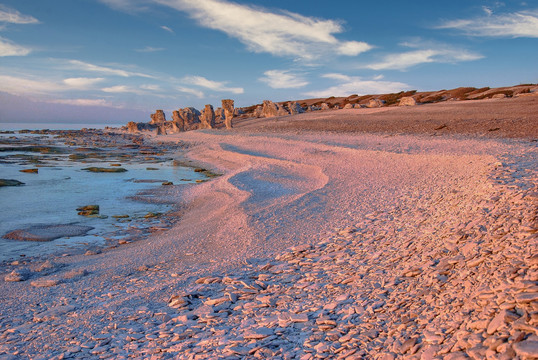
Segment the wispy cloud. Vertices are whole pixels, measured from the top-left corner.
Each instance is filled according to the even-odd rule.
[[[494,14],[492,10],[487,11],[486,15],[469,19],[460,19],[448,21],[437,27],[439,29],[454,29],[459,30],[469,36],[486,37],[511,37],[516,38],[521,37],[538,38],[538,9],[522,11],[510,13],[504,13]]]
[[[0,37],[0,57],[11,56],[25,56],[31,53],[32,49],[19,45],[18,45],[7,39]]]
[[[244,89],[239,87],[227,87],[225,82],[221,82],[213,81],[203,77],[199,76],[188,76],[183,78],[183,82],[194,85],[206,88],[214,91],[225,92],[230,92],[234,94],[240,94],[244,93]]]
[[[164,48],[159,48],[148,46],[144,47],[146,48],[139,49],[135,49],[136,52],[145,52],[143,53],[157,52],[165,50]]]
[[[109,93],[132,93],[139,94],[141,93],[140,89],[133,87],[125,85],[114,85],[116,86],[107,87],[100,89],[104,92]]]
[[[18,11],[14,9],[1,4],[0,5],[0,22],[6,23],[19,24],[36,24],[40,22],[32,16],[22,14]]]
[[[372,48],[372,46],[364,42],[339,40],[333,35],[344,32],[343,27],[340,22],[332,20],[326,20],[303,16],[299,14],[285,11],[274,12],[263,8],[240,4],[222,0],[152,0],[155,2],[187,13],[202,26],[221,31],[247,45],[248,49],[255,52],[265,52],[277,56],[289,56],[301,59],[311,60],[327,54],[336,55],[355,56]]]
[[[339,84],[323,90],[307,92],[305,95],[315,97],[346,96],[353,94],[375,94],[397,92],[409,88],[409,85],[400,82],[396,82],[372,80],[363,80],[362,78],[355,76],[348,76],[343,74],[333,73],[322,75],[321,77],[333,79],[339,81]]]
[[[63,83],[72,88],[81,89],[88,89],[92,87],[92,86],[105,80],[104,78],[89,78],[80,77],[76,78],[68,78],[63,80]]]
[[[201,91],[198,90],[179,86],[175,88],[180,92],[193,95],[199,98],[204,98],[205,96],[205,94]]]
[[[100,73],[106,75],[111,75],[123,77],[137,77],[154,78],[154,76],[138,72],[134,72],[121,69],[114,68],[103,66],[93,64],[77,60],[69,60],[68,63],[75,68],[81,70],[91,72],[95,72]]]
[[[123,108],[113,104],[104,99],[53,99],[46,102],[60,104],[78,106],[84,106],[86,107],[91,106],[106,107],[119,108]]]
[[[259,78],[259,80],[266,83],[270,87],[275,89],[290,88],[298,88],[303,87],[309,84],[309,82],[305,80],[300,76],[292,73],[286,70],[269,70],[264,72],[264,77]]]
[[[175,34],[174,30],[167,26],[163,26],[165,25],[159,27],[164,30],[173,34]]]
[[[463,49],[454,47],[444,44],[440,44],[413,42],[415,43],[404,43],[400,45],[410,48],[417,48],[419,49],[404,52],[385,55],[380,61],[363,67],[376,70],[406,70],[417,65],[427,63],[453,63],[478,60],[484,57],[481,54]]]

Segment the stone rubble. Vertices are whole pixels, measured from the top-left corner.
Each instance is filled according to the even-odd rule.
[[[177,274],[169,272],[165,266],[144,267],[127,279],[113,279],[117,284],[88,296],[101,296],[100,308],[88,310],[77,304],[85,299],[60,298],[56,301],[29,305],[33,309],[25,321],[10,318],[9,314],[0,313],[0,358],[5,359],[31,358],[156,359],[411,359],[538,359],[538,178],[532,171],[515,178],[511,169],[497,164],[489,183],[478,189],[456,189],[450,193],[438,194],[414,206],[403,206],[384,212],[367,214],[362,221],[321,236],[317,244],[295,246],[271,259],[247,260],[243,266],[226,274],[208,274],[196,278],[168,300],[168,305],[155,301],[136,307],[108,307],[111,299]],[[51,262],[37,267],[49,277],[33,280],[32,285],[55,287],[63,281],[74,281],[86,271],[61,280],[50,278],[50,270],[58,267]],[[5,281],[24,281],[29,274],[22,269],[8,274]],[[83,313],[93,311],[93,324],[74,325]]]

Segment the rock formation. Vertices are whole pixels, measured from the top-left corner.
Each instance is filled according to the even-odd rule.
[[[291,115],[299,114],[304,112],[303,108],[296,102],[289,102],[288,104],[288,108],[290,112]]]
[[[196,109],[192,107],[186,107],[178,110],[178,116],[183,122],[183,127],[184,131],[193,130],[197,129],[200,124],[200,119],[201,113]]]
[[[165,124],[163,123],[159,125],[158,124],[156,134],[159,135],[165,135],[167,134],[165,126]]]
[[[155,129],[156,125],[150,124],[151,123],[133,122],[129,122],[127,125],[127,131],[130,133],[136,133],[140,131],[150,131]]]
[[[416,104],[416,100],[412,97],[402,97],[399,102],[399,106],[415,106]]]
[[[279,106],[279,105],[268,100],[264,100],[263,105],[262,116],[267,117],[271,117],[289,115],[289,112],[284,108]]]
[[[255,107],[257,108],[255,109],[254,110],[254,117],[261,118],[263,115],[263,106],[259,105]]]
[[[234,116],[234,101],[230,99],[225,99],[223,100],[222,101],[222,107],[224,111],[225,117],[225,125],[227,129],[231,129],[232,127],[232,120]]]
[[[184,118],[181,117],[179,111],[173,111],[173,112],[172,116],[173,120],[172,122],[173,126],[172,128],[178,132],[180,132],[184,131],[185,127],[185,122]],[[175,125],[175,129],[174,127]]]
[[[353,109],[354,107],[354,105],[349,103],[345,105],[344,108],[345,109]]]
[[[163,110],[156,110],[156,113],[150,115],[151,119],[150,124],[155,124],[155,125],[164,123],[166,120],[165,115]]]
[[[212,105],[208,104],[207,103],[203,112],[200,121],[201,119],[201,124],[200,128],[205,129],[211,129],[215,127],[215,113]]]
[[[215,110],[215,118],[217,123],[219,122],[223,122],[225,118],[225,113],[223,108],[219,107],[216,109]]]
[[[385,102],[383,100],[377,99],[371,99],[366,106],[369,108],[374,108],[381,107],[383,106]]]
[[[326,103],[322,103],[320,106],[321,110],[329,110],[330,108],[330,106]]]

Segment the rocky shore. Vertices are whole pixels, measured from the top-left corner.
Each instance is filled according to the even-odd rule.
[[[226,358],[235,359],[531,359],[538,357],[538,174],[536,145],[530,141],[399,135],[265,132],[261,129],[220,133],[210,130],[158,137],[153,140],[188,145],[174,156],[180,161],[191,161],[224,175],[196,186],[167,186],[159,191],[158,198],[177,201],[181,205],[174,228],[156,232],[144,240],[101,253],[55,258],[42,263],[13,262],[3,270],[2,278],[18,272],[32,281],[4,282],[0,292],[0,356],[7,359],[115,358],[190,359]]]

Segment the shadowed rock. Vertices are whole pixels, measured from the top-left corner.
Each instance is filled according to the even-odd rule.
[[[17,180],[11,179],[0,179],[0,187],[7,186],[19,186],[24,185],[24,183]]]
[[[263,108],[262,112],[264,117],[269,117],[282,116],[289,115],[289,112],[284,108],[279,106],[279,105],[268,100],[264,100],[263,103]]]
[[[222,107],[224,111],[225,117],[225,125],[227,129],[231,129],[233,127],[232,122],[232,120],[234,116],[234,101],[230,99],[226,99],[222,100]]]
[[[182,120],[183,124],[183,130],[185,131],[198,129],[200,124],[200,120],[201,112],[196,109],[192,107],[188,107],[178,110],[178,115],[177,113],[178,118]],[[181,121],[178,123],[178,127],[180,127],[179,125]]]
[[[288,104],[288,108],[290,112],[291,115],[294,115],[299,114],[304,112],[303,108],[296,102],[289,102]]]

